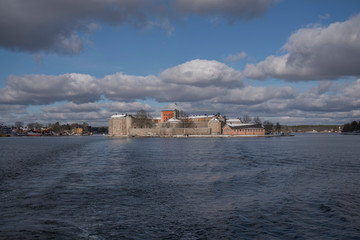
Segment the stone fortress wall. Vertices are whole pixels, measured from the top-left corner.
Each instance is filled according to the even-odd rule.
[[[109,136],[112,137],[131,136],[135,137],[148,136],[159,137],[176,136],[183,135],[181,136],[202,135],[223,135],[223,134],[231,136],[238,135],[265,135],[265,130],[260,123],[244,123],[239,119],[226,119],[222,116],[220,114],[214,115],[192,116],[184,118],[178,117],[177,110],[170,111],[166,110],[164,114],[162,114],[162,120],[156,119],[152,119],[153,123],[151,128],[137,128],[135,124],[134,118],[130,115],[113,115],[109,120]]]
[[[129,131],[129,136],[173,136],[182,135],[186,136],[191,135],[211,135],[211,129],[209,128],[130,128]]]
[[[184,136],[193,135],[222,135],[222,128],[224,124],[223,118],[220,116],[205,116],[193,117],[188,119],[191,123],[191,127],[184,127],[184,123],[179,120],[178,121],[156,122],[152,128],[136,128],[133,123],[134,123],[132,115],[113,115],[109,120],[109,136],[113,137],[126,136],[165,136],[186,135]]]
[[[132,117],[128,115],[113,115],[109,120],[109,127],[108,132],[109,136],[128,136],[129,134],[129,129],[132,127],[133,123],[133,117]]]

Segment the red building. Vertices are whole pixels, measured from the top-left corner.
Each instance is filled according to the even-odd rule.
[[[173,118],[178,118],[179,116],[179,111],[175,109],[176,110],[162,110],[161,113],[161,122],[165,122],[170,119]]]
[[[246,123],[244,124],[226,124],[223,128],[223,134],[226,135],[265,135],[265,129],[259,124]]]

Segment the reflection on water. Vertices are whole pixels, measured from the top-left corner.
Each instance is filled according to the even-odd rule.
[[[304,134],[293,137],[240,139],[192,138],[185,139],[157,138],[58,137],[30,138],[12,138],[0,139],[0,239],[20,238],[31,239],[45,238],[86,239],[287,239],[291,238],[310,239],[359,239],[360,235],[360,151],[359,136],[345,136],[329,134]]]

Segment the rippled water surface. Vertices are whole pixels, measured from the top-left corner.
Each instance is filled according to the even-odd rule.
[[[135,138],[129,139],[98,137],[44,137],[0,138],[0,239],[360,239],[360,136],[345,136],[333,134],[304,134],[293,137],[220,139],[216,138]]]

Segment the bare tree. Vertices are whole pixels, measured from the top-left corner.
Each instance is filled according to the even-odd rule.
[[[281,132],[281,126],[277,121],[275,128],[276,132],[279,133]]]
[[[137,112],[134,117],[134,123],[136,127],[141,128],[152,128],[154,124],[153,119],[152,121],[152,116],[145,110],[141,110]]]
[[[87,133],[89,130],[89,124],[86,122],[82,122],[84,123],[80,126],[82,127],[84,132]]]
[[[192,128],[196,125],[195,124],[189,116],[190,116],[189,114],[181,110],[179,113],[179,115],[181,123],[181,127],[186,128]]]
[[[33,130],[34,131],[41,131],[42,126],[43,125],[37,122],[34,123],[30,123],[27,125],[29,129]]]
[[[59,122],[55,122],[57,123],[51,125],[51,128],[53,132],[58,133],[58,134],[62,132],[62,130]]]
[[[257,116],[253,118],[253,121],[257,124],[262,124],[262,120]]]
[[[251,122],[251,119],[246,113],[243,117],[242,121],[245,123],[247,123]]]
[[[24,122],[18,121],[14,123],[16,124],[15,125],[16,129],[18,129],[18,130],[22,127],[24,126]]]
[[[266,132],[268,133],[273,131],[273,123],[267,120],[265,121],[264,121],[263,125],[265,129]]]

